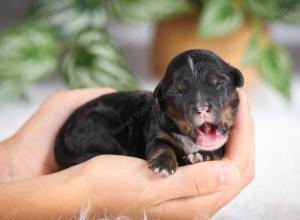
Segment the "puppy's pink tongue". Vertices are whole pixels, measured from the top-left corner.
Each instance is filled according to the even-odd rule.
[[[199,129],[199,132],[204,134],[206,136],[212,136],[212,137],[216,136],[216,126],[212,124],[208,123],[204,123]]]
[[[198,130],[199,134],[199,136],[197,139],[197,144],[202,146],[206,146],[208,147],[216,145],[216,144],[218,141],[218,137],[216,131],[216,126],[212,124],[208,123],[204,123]]]
[[[211,133],[211,130],[212,132],[214,128],[212,127],[214,126],[208,123],[205,123],[204,125],[199,128],[203,131],[203,132],[207,134]]]

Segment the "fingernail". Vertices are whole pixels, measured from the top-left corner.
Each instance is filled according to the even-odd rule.
[[[226,166],[222,166],[219,171],[220,172],[221,184],[224,186],[228,186],[236,184],[239,180],[239,173],[237,169],[238,168],[232,167],[234,166],[224,165]]]

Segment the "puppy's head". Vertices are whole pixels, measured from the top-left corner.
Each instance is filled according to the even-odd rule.
[[[156,100],[159,111],[163,113],[175,123],[181,135],[189,137],[197,147],[197,150],[212,151],[222,147],[226,142],[237,111],[239,100],[236,88],[243,86],[243,76],[239,70],[231,66],[211,51],[203,50],[190,50],[177,55],[170,63],[164,77],[155,90],[154,95],[154,100]],[[195,149],[191,147],[190,149],[185,149],[186,153],[194,153]]]

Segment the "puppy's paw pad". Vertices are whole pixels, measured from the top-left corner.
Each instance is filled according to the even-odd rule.
[[[153,159],[152,158],[149,162],[148,160],[148,168],[152,170],[158,175],[163,176],[167,176],[175,174],[177,166],[177,162],[175,162],[171,160],[164,160],[157,158]]]

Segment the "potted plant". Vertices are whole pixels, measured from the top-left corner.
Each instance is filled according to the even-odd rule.
[[[127,62],[119,46],[110,35],[107,29],[108,20],[113,17],[129,22],[136,21],[155,21],[168,18],[176,14],[186,12],[190,9],[190,5],[184,1],[162,0],[116,0],[112,1],[108,0],[33,0],[28,14],[23,22],[0,34],[0,102],[7,101],[24,93],[30,85],[44,79],[57,72],[69,88],[80,88],[102,86],[110,86],[119,89],[129,90],[138,87],[132,75]]]
[[[290,98],[290,85],[292,69],[291,59],[287,50],[283,47],[271,41],[268,36],[267,23],[274,20],[288,22],[299,21],[300,15],[300,0],[290,0],[286,1],[280,0],[268,0],[264,1],[256,0],[212,0],[208,1],[204,0],[197,0],[190,3],[194,6],[191,13],[179,16],[175,18],[160,22],[156,26],[156,32],[153,49],[153,65],[156,73],[160,76],[163,74],[168,63],[175,55],[184,50],[195,48],[206,48],[214,51],[230,63],[235,66],[241,69],[246,79],[246,86],[252,85],[258,78],[261,78],[271,85],[287,98]]]
[[[232,48],[231,53],[219,54],[234,64],[233,60],[226,56],[246,47],[246,56],[236,52],[236,60],[243,56],[244,64],[255,66],[264,78],[287,97],[289,96],[289,88],[291,68],[291,63],[287,52],[281,47],[270,42],[265,34],[265,21],[269,19],[296,20],[299,15],[299,0],[277,0],[273,1],[245,0],[236,1],[226,0],[129,0],[34,0],[25,21],[0,34],[0,101],[9,100],[25,92],[27,87],[34,83],[49,77],[52,73],[57,72],[68,86],[72,88],[79,88],[101,86],[110,86],[120,89],[133,89],[137,87],[135,80],[132,76],[129,66],[118,45],[112,38],[107,30],[108,20],[113,17],[126,22],[158,22],[156,36],[154,44],[154,62],[157,72],[161,74],[170,58],[181,50],[194,47],[207,47],[208,44],[200,45],[188,39],[192,38],[201,41],[204,37],[212,39],[211,45],[216,45],[215,40],[226,45],[228,41],[222,40],[240,31],[244,33],[244,42],[239,43],[237,48]],[[283,4],[287,5],[286,9],[277,14],[270,15],[272,8],[281,9]],[[166,39],[163,45],[161,39]],[[218,47],[213,49],[218,53]],[[171,37],[169,33],[175,33]],[[176,39],[180,40],[174,44]]]

